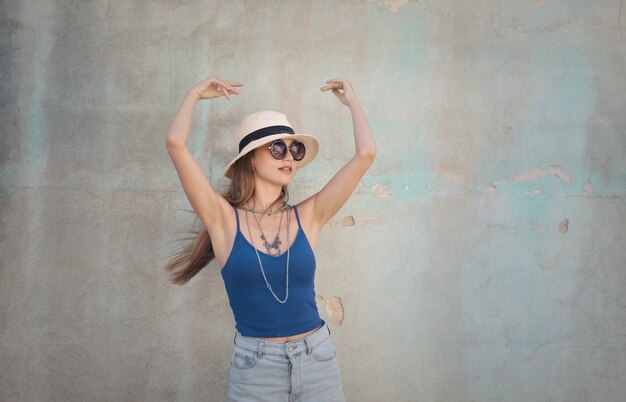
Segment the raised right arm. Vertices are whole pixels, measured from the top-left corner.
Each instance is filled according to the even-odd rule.
[[[233,86],[242,86],[242,83],[220,80],[214,77],[210,77],[190,89],[187,93],[168,130],[166,141],[167,151],[174,164],[184,191],[193,209],[210,232],[222,223],[222,213],[228,205],[223,197],[214,191],[206,177],[188,149],[187,145],[194,107],[199,100],[225,96],[230,100],[232,95],[240,93]]]

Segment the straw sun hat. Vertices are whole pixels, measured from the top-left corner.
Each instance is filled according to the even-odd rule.
[[[260,111],[246,116],[239,125],[238,137],[239,141],[239,154],[226,165],[224,171],[225,177],[232,178],[232,172],[230,168],[239,159],[256,148],[279,139],[289,138],[304,144],[306,151],[304,158],[299,161],[294,161],[297,167],[301,168],[313,160],[318,152],[319,148],[319,141],[314,135],[295,133],[285,114],[274,111]]]

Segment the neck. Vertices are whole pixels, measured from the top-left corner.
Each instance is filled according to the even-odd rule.
[[[265,211],[270,212],[280,208],[284,205],[283,201],[279,199],[282,188],[281,186],[264,186],[255,186],[254,192],[252,198],[245,203],[246,206],[257,211]]]

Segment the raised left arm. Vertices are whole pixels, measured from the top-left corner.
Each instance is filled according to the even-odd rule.
[[[359,101],[355,94],[349,81],[344,79],[327,80],[328,85],[321,88],[322,91],[331,90],[339,99],[342,103],[349,107],[352,117],[355,146],[355,154],[333,177],[322,189],[308,200],[312,202],[313,218],[313,223],[318,229],[325,225],[343,206],[375,159],[376,151],[376,143]]]

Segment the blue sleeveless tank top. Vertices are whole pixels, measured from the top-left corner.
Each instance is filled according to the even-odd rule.
[[[244,336],[257,337],[284,337],[307,332],[324,323],[319,315],[315,299],[314,281],[316,262],[314,253],[302,229],[296,206],[294,210],[298,223],[298,232],[290,248],[289,281],[289,294],[286,303],[279,303],[270,292],[265,283],[254,248],[243,235],[240,228],[239,216],[234,206],[237,222],[237,230],[231,252],[221,272],[238,331]],[[259,250],[259,254],[267,280],[275,294],[281,301],[285,299],[286,289],[286,275],[287,251],[278,256],[271,256]]]

